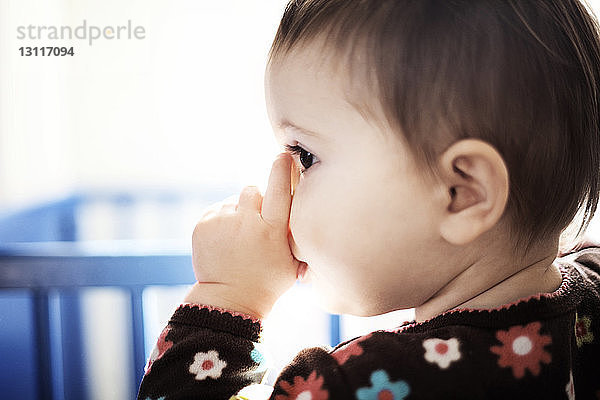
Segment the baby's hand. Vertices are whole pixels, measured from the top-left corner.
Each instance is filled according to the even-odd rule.
[[[251,315],[258,318],[263,318],[268,314],[278,298],[293,285],[300,262],[293,257],[288,243],[290,206],[292,197],[290,179],[291,157],[285,153],[278,156],[273,165],[264,199],[256,187],[245,187],[240,194],[238,204],[225,204],[218,210],[207,213],[195,227],[193,235],[193,264],[195,276],[198,281],[186,297],[187,302],[214,306]]]

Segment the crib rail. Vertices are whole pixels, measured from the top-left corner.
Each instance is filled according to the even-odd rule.
[[[37,399],[64,399],[66,391],[68,398],[85,398],[84,366],[81,357],[81,342],[80,303],[77,288],[112,286],[126,289],[130,293],[132,350],[130,357],[133,364],[131,382],[139,383],[142,377],[145,360],[142,293],[144,288],[151,285],[174,285],[191,284],[194,280],[190,256],[180,249],[166,249],[164,244],[130,241],[124,242],[88,243],[70,242],[38,243],[23,243],[0,246],[0,289],[27,289],[32,295],[34,338],[37,357]],[[131,384],[131,398],[135,398],[136,384]],[[69,337],[65,341],[66,331]]]

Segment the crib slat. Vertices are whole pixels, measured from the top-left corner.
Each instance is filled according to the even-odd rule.
[[[143,312],[143,287],[139,286],[130,287],[131,297],[132,325],[133,351],[133,381],[136,385],[133,385],[133,392],[131,398],[136,398],[137,394],[137,389],[143,377],[145,362],[145,358]]]
[[[87,392],[85,370],[86,372],[82,336],[81,311],[81,303],[79,289],[71,289],[69,290],[62,290],[60,296],[60,314],[61,326],[60,339],[62,343],[63,372],[64,392],[64,398],[67,400],[83,399],[87,398]]]
[[[52,376],[53,367],[51,345],[51,330],[50,309],[48,293],[46,290],[35,290],[33,294],[33,313],[35,332],[34,331],[37,359],[38,386],[37,388],[38,398],[41,400],[54,400],[54,392]]]
[[[330,330],[329,328],[330,336],[330,346],[333,347],[337,346],[340,342],[341,341],[340,322],[340,315],[334,314],[330,314]]]

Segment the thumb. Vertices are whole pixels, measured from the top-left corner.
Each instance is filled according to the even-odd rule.
[[[272,167],[266,191],[263,199],[261,215],[263,219],[272,226],[286,228],[288,224],[291,204],[291,186],[290,177],[291,159],[288,153],[281,153],[275,160]]]

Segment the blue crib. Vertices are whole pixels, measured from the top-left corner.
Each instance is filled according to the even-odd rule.
[[[147,351],[145,347],[143,290],[148,286],[169,285],[190,285],[194,280],[187,240],[182,242],[170,239],[181,237],[180,233],[165,234],[152,240],[137,240],[135,232],[131,230],[132,210],[141,203],[152,203],[163,221],[169,221],[171,214],[160,210],[179,210],[183,204],[194,204],[199,210],[236,192],[241,188],[214,188],[203,193],[183,194],[156,192],[130,194],[124,193],[93,193],[73,195],[57,201],[0,215],[0,387],[4,398],[68,400],[88,398],[83,355],[81,309],[81,290],[92,287],[116,287],[127,292],[129,299],[130,331],[129,344],[130,398],[135,398],[138,384],[142,377]],[[89,235],[82,234],[82,221],[87,218],[83,210],[99,204],[111,211],[108,218],[116,226],[111,235],[103,241],[88,241]],[[329,336],[332,346],[340,342],[339,318],[331,315]]]

